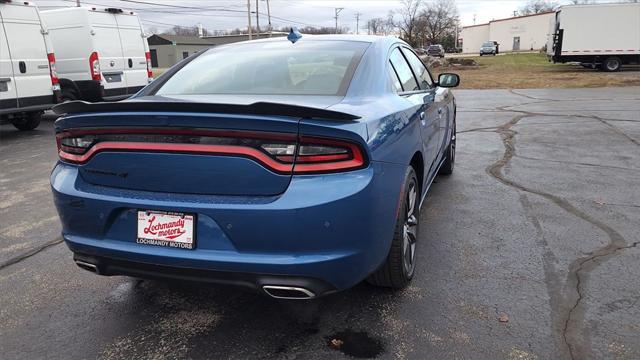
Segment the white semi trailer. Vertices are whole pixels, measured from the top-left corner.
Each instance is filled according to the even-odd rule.
[[[564,6],[557,11],[555,17],[551,19],[549,41],[547,45],[547,55],[553,63],[578,62],[586,67],[601,69],[605,71],[618,71],[626,64],[640,64],[640,3],[622,3],[610,4],[604,3],[602,4],[576,5]]]

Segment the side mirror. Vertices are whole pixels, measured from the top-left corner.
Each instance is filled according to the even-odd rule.
[[[460,78],[457,74],[449,73],[443,73],[439,75],[438,80],[438,86],[448,88],[456,87],[458,86],[460,82]]]

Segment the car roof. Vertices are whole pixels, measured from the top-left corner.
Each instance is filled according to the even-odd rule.
[[[402,42],[402,40],[396,37],[390,36],[368,35],[338,34],[326,34],[320,35],[302,34],[302,37],[297,41],[326,41],[330,40],[341,41],[351,41],[373,43],[390,43]],[[290,41],[285,37],[275,37],[271,38],[265,38],[235,43],[234,44],[266,42],[275,42]]]

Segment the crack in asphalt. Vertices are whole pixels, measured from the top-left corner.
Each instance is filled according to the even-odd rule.
[[[529,187],[507,178],[503,175],[502,170],[516,154],[515,139],[516,131],[511,129],[523,119],[535,116],[571,116],[569,115],[559,115],[543,114],[519,110],[507,109],[511,106],[495,108],[505,112],[513,112],[518,114],[509,121],[493,130],[500,135],[505,149],[503,156],[485,169],[487,173],[503,184],[518,190],[540,196],[552,202],[570,214],[589,223],[603,231],[609,237],[609,243],[583,257],[576,259],[570,264],[567,279],[567,286],[576,290],[571,296],[562,297],[565,304],[571,304],[564,315],[564,325],[562,329],[562,338],[571,359],[580,359],[585,358],[584,344],[590,342],[584,340],[580,342],[578,338],[578,331],[580,324],[584,319],[584,310],[580,307],[583,296],[583,288],[585,281],[583,277],[604,261],[607,260],[620,250],[637,246],[638,242],[628,245],[623,236],[607,224],[578,209],[565,199],[547,192]],[[600,118],[582,115],[577,117],[591,118],[600,120]]]
[[[594,115],[593,118],[596,119],[602,123],[609,127],[615,132],[624,137],[633,143],[638,146],[640,146],[640,142],[627,134],[623,131],[617,127],[607,121],[608,120]]]
[[[509,93],[530,99],[537,100],[555,102],[562,102],[585,101],[609,101],[613,99],[609,98],[583,98],[561,99],[554,99],[542,98],[529,95],[519,92],[513,89],[508,89]],[[640,98],[631,98],[629,99],[616,99],[616,101],[640,101]]]
[[[4,262],[0,263],[0,270],[1,270],[9,266],[13,265],[33,256],[50,247],[57,245],[63,242],[63,238],[59,237],[44,243],[27,251],[12,258]]]
[[[627,167],[622,167],[610,165],[595,164],[591,163],[577,162],[562,160],[548,159],[532,157],[527,156],[518,154],[514,154],[514,157],[519,157],[517,158],[534,161],[550,162],[557,163],[574,165],[591,167],[607,169],[614,169],[618,170],[636,172],[640,172],[640,169],[631,168]]]

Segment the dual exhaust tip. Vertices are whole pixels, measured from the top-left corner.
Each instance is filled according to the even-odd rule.
[[[265,285],[261,287],[265,293],[273,298],[279,299],[298,300],[304,300],[311,299],[316,297],[315,293],[305,288],[300,287],[271,285]],[[99,275],[100,271],[97,265],[81,260],[75,260],[76,265],[81,268]]]
[[[273,298],[279,299],[300,300],[304,300],[311,299],[316,297],[315,293],[305,288],[300,287],[284,286],[269,285],[265,285],[261,288],[263,288],[264,292]]]
[[[100,274],[99,267],[98,269],[97,265],[80,260],[75,260],[76,265],[81,268],[88,271],[98,274]]]

